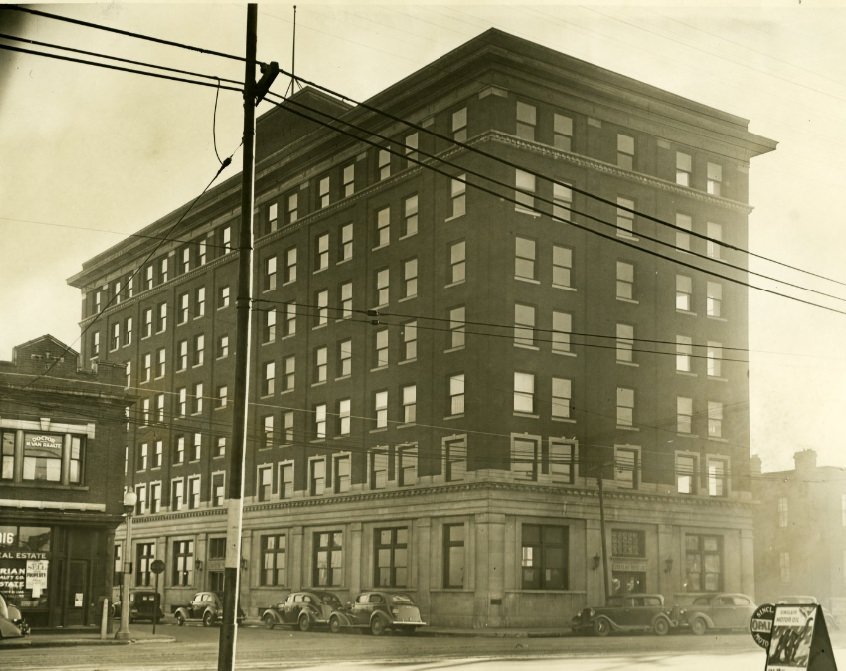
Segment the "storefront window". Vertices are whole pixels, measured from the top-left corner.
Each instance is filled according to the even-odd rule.
[[[721,540],[720,536],[704,535],[687,535],[685,539],[686,561],[686,579],[684,587],[687,592],[713,592],[720,591],[722,587],[722,555]]]
[[[47,527],[0,525],[0,591],[13,602],[22,607],[29,608],[47,605],[47,578],[50,562],[51,528]]]

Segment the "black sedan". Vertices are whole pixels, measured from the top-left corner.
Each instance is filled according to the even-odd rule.
[[[348,603],[331,614],[329,621],[329,631],[337,633],[346,628],[369,630],[372,635],[380,635],[389,630],[410,634],[414,633],[418,627],[425,626],[418,607],[409,595],[377,591],[366,591],[358,595],[354,602]]]
[[[332,612],[341,608],[341,602],[333,593],[320,591],[300,591],[291,593],[286,599],[266,609],[262,615],[262,621],[267,628],[272,629],[277,625],[297,626],[303,632],[310,630],[316,625],[323,626],[327,625]]]
[[[599,636],[605,636],[612,632],[651,632],[657,635],[664,635],[679,625],[677,610],[665,607],[663,594],[628,594],[609,597],[605,606],[591,607],[585,608],[571,620],[571,628],[578,633],[592,633]]]
[[[684,619],[694,634],[699,635],[705,634],[709,630],[748,630],[751,618],[757,606],[750,597],[744,594],[726,593],[718,593],[697,597],[685,610]]]

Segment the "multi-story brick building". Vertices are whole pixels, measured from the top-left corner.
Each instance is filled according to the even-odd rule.
[[[317,584],[347,596],[376,585],[413,592],[431,622],[474,627],[564,621],[583,603],[603,598],[597,476],[604,478],[608,567],[613,588],[685,594],[722,589],[753,590],[747,368],[723,349],[747,346],[746,258],[730,247],[747,245],[749,159],[774,148],[773,141],[748,133],[746,121],[492,29],[354,108],[308,88],[258,120],[253,304],[242,598],[251,615],[290,589]],[[134,553],[136,583],[149,583],[152,557],[166,560],[165,602],[180,601],[197,588],[221,588],[226,470],[233,374],[234,296],[240,177],[214,189],[183,217],[177,210],[88,262],[70,282],[84,293],[85,356],[130,364],[128,383],[141,397],[130,443],[130,477],[139,497]],[[336,131],[322,124],[335,117],[362,130]]]
[[[48,334],[13,348],[13,361],[0,361],[0,551],[0,592],[17,604],[33,627],[62,626],[100,623],[98,603],[112,594],[114,530],[123,519],[123,471],[126,436],[125,412],[132,402],[125,389],[123,366],[102,363],[93,370],[79,370],[77,353]]]

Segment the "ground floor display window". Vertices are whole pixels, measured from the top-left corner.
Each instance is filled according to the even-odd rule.
[[[685,549],[686,571],[684,587],[686,592],[713,592],[722,590],[722,538],[714,535],[700,535],[690,534],[685,537]]]
[[[0,591],[13,603],[23,608],[46,606],[48,593],[48,572],[50,564],[51,538],[51,527],[7,525],[0,525]]]
[[[522,555],[521,568],[523,589],[563,590],[568,588],[567,562],[568,552],[568,528],[563,526],[524,524],[522,528]]]

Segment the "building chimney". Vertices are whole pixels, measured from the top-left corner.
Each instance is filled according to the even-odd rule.
[[[817,464],[817,453],[812,449],[805,449],[794,454],[795,468],[797,475],[811,475],[816,470]]]

